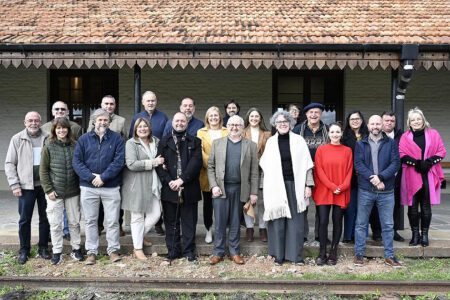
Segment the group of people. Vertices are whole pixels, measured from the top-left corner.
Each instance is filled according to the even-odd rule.
[[[340,123],[324,124],[320,119],[325,106],[319,103],[311,103],[303,108],[305,120],[299,121],[299,106],[291,105],[287,111],[279,110],[270,119],[271,131],[266,127],[263,116],[257,108],[250,108],[243,119],[239,116],[240,106],[233,99],[224,105],[226,116],[214,105],[206,111],[204,122],[194,117],[196,104],[192,98],[183,98],[177,113],[170,119],[157,108],[157,98],[155,92],[147,91],[142,96],[143,111],[132,117],[129,133],[125,130],[125,119],[115,114],[115,99],[108,95],[102,99],[101,108],[92,113],[89,131],[81,136],[81,127],[68,119],[68,106],[59,100],[52,107],[53,120],[41,126],[41,116],[36,112],[27,113],[24,120],[25,129],[12,137],[5,162],[5,173],[13,193],[19,200],[19,234],[20,240],[19,263],[26,263],[30,254],[31,220],[35,202],[39,212],[39,256],[56,265],[63,261],[63,221],[66,213],[73,259],[92,265],[96,263],[101,229],[106,228],[107,252],[112,262],[120,261],[121,209],[130,212],[130,223],[135,259],[147,260],[143,247],[153,245],[147,234],[158,222],[164,222],[168,261],[184,257],[189,261],[197,261],[195,238],[198,215],[198,202],[203,199],[203,220],[206,231],[205,242],[214,244],[210,265],[221,263],[227,253],[235,264],[245,264],[240,251],[240,225],[245,224],[247,241],[254,241],[254,225],[258,224],[260,241],[268,243],[269,255],[273,256],[276,266],[288,261],[296,264],[304,264],[302,250],[309,233],[307,215],[310,201],[314,201],[316,208],[314,235],[320,246],[316,265],[335,265],[338,260],[338,247],[343,233],[343,243],[355,243],[355,265],[362,265],[370,222],[374,239],[383,239],[385,264],[395,267],[402,266],[394,255],[393,240],[403,241],[398,232],[402,205],[408,206],[408,216],[412,231],[411,246],[429,246],[428,232],[431,220],[431,205],[439,204],[443,172],[440,162],[447,154],[438,131],[430,127],[421,109],[415,108],[409,111],[406,132],[395,130],[395,114],[391,112],[371,116],[366,123],[360,111],[350,112],[343,127]],[[85,219],[85,240],[86,260],[81,250],[80,225],[82,211]],[[328,227],[330,212],[333,226],[332,239],[328,240]],[[52,256],[47,247],[51,235]]]

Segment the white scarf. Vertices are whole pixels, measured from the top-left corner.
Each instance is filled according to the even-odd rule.
[[[156,171],[156,170],[154,166],[152,170],[151,169],[152,175],[152,188],[151,186],[152,193],[156,198],[156,199],[160,200],[161,198],[161,191],[162,185]],[[144,149],[144,152],[147,154],[148,158],[153,160],[155,158],[157,153],[156,141],[152,136],[152,142],[147,145],[140,137],[139,140]]]
[[[277,133],[268,139],[265,146],[265,150],[260,160],[260,165],[264,172],[263,193],[264,204],[265,210],[263,219],[266,221],[274,220],[282,217],[291,218],[291,213],[289,209],[288,200],[282,170],[281,159],[278,142],[279,133]],[[300,213],[306,210],[309,203],[309,199],[305,199],[304,195],[306,180],[306,174],[309,169],[313,168],[313,163],[305,140],[299,135],[289,132],[289,141],[292,160],[292,164],[294,176],[295,192],[297,200],[297,212]]]

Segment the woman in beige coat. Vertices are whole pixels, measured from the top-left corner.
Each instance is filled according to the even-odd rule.
[[[156,223],[159,219],[161,214],[161,184],[159,178],[156,173],[155,168],[164,163],[164,158],[157,156],[156,158],[158,139],[152,136],[151,124],[145,118],[140,118],[136,120],[134,128],[134,138],[129,139],[126,143],[125,155],[127,168],[124,169],[123,177],[122,196],[122,209],[130,211],[131,215],[131,223],[130,221],[134,250],[134,256],[142,261],[147,259],[143,251],[143,245],[151,246],[151,242],[144,237],[148,232]]]
[[[214,140],[228,135],[228,130],[223,125],[223,117],[218,107],[212,106],[207,111],[205,115],[205,126],[197,131],[197,137],[202,141],[202,155],[203,165],[200,174],[200,185],[202,190],[203,202],[203,213],[204,223],[206,230],[205,242],[209,244],[212,242],[212,228],[213,218],[212,195],[209,186],[207,175],[207,169],[208,161],[211,150],[212,144]]]

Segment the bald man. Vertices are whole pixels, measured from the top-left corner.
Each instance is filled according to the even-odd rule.
[[[39,248],[38,253],[39,257],[46,259],[51,258],[48,248],[50,230],[46,212],[46,203],[45,194],[41,186],[39,177],[40,155],[47,134],[41,130],[41,116],[36,111],[31,111],[26,114],[24,122],[25,129],[13,136],[11,139],[5,161],[5,172],[10,187],[14,196],[18,198],[19,213],[20,217],[19,222],[19,228],[20,248],[18,258],[19,264],[25,264],[30,254],[31,247],[30,243],[31,239],[31,224],[34,207],[36,202],[38,206],[39,220]]]
[[[369,217],[374,205],[378,208],[383,240],[385,264],[392,267],[397,268],[402,266],[400,262],[394,256],[393,242],[394,232],[393,214],[395,199],[394,200],[395,177],[400,165],[399,154],[397,144],[382,131],[382,118],[378,115],[374,115],[369,118],[368,125],[369,135],[356,143],[354,158],[355,168],[358,174],[358,206],[355,233],[355,253],[354,264],[361,267],[364,263],[364,258]]]

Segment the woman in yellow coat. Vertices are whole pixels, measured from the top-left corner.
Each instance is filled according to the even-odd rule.
[[[200,185],[202,190],[203,200],[203,213],[204,223],[206,230],[205,242],[209,244],[212,242],[212,228],[213,218],[212,195],[207,176],[207,166],[212,144],[214,140],[228,135],[228,130],[223,125],[223,117],[218,107],[212,106],[207,111],[205,115],[205,126],[197,131],[197,137],[202,141],[202,153],[203,165],[200,174]]]

